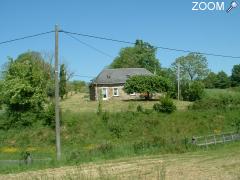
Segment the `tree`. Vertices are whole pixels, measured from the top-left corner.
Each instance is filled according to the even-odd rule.
[[[162,77],[156,76],[137,75],[130,77],[126,82],[126,83],[124,87],[124,91],[129,94],[132,93],[143,93],[147,94],[145,96],[146,99],[150,99],[150,98],[153,93],[168,92],[172,91],[173,87],[173,85],[166,79]]]
[[[209,72],[206,56],[205,58],[203,55],[196,53],[190,53],[186,56],[183,56],[176,59],[174,63],[172,64],[172,68],[176,75],[178,67],[179,64],[180,66],[180,75],[181,79],[191,80],[192,81],[197,79],[198,80],[204,79],[208,74]]]
[[[232,70],[231,81],[232,86],[240,86],[240,64],[236,65],[234,65]]]
[[[203,80],[203,82],[206,88],[212,89],[210,88],[215,88],[215,85],[217,80],[217,76],[214,72],[210,72],[207,77]]]
[[[2,94],[0,94],[0,111],[2,109],[3,99]],[[0,81],[0,92],[2,92],[3,87],[3,83],[1,79]]]
[[[47,91],[47,85],[50,80],[50,75],[48,70],[50,65],[46,63],[39,53],[35,52],[28,52],[20,55],[16,60],[10,59],[6,66],[5,71],[3,75],[3,84],[1,92],[2,96],[2,102],[6,105],[6,109],[8,116],[8,121],[5,123],[8,128],[12,126],[17,126],[19,125],[28,126],[38,120],[43,120],[44,112],[45,108],[48,104]]]
[[[66,70],[64,65],[63,63],[60,67],[60,72],[59,77],[60,75],[59,89],[59,93],[62,100],[64,96],[65,95],[67,94],[67,85],[66,74]]]
[[[230,83],[231,83],[229,78],[225,72],[224,71],[220,71],[217,75],[215,86],[216,88],[220,88],[222,89],[230,87]]]
[[[153,73],[156,72],[160,71],[160,65],[159,61],[156,57],[156,51],[157,49],[148,43],[141,40],[136,40],[134,47],[128,47],[121,49],[121,50],[118,57],[116,57],[112,63],[111,62],[110,68],[145,68],[151,72]]]
[[[190,101],[195,101],[201,99],[204,93],[204,84],[202,82],[198,81],[195,81],[191,82],[187,82],[182,85],[182,89],[181,94],[183,98],[183,100]]]

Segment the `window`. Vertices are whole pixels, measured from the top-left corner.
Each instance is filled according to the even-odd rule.
[[[103,100],[106,100],[107,98],[107,88],[102,88],[102,96]]]
[[[132,96],[135,96],[137,94],[134,92],[129,94]]]
[[[113,88],[113,96],[119,96],[119,89],[117,88]]]

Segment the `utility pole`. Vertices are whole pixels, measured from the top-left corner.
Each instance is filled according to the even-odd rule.
[[[178,63],[177,68],[177,74],[178,88],[178,100],[180,100],[180,63]]]
[[[61,158],[61,151],[60,134],[60,125],[59,108],[59,88],[58,71],[58,31],[59,33],[58,25],[55,25],[55,121],[56,139],[56,146],[57,160],[60,160]]]

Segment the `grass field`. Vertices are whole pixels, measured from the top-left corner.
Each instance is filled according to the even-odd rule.
[[[86,97],[86,94],[74,94],[61,102],[62,111],[61,116],[62,124],[61,131],[62,153],[62,161],[58,164],[55,159],[55,133],[53,127],[47,127],[40,124],[36,124],[32,127],[18,129],[0,130],[0,170],[0,174],[22,173],[20,174],[8,175],[0,176],[0,179],[14,177],[21,177],[18,179],[25,179],[25,177],[34,177],[36,180],[40,176],[44,179],[53,179],[56,173],[65,179],[89,179],[93,178],[108,179],[138,179],[139,175],[143,179],[155,179],[160,178],[173,179],[179,177],[178,179],[198,179],[216,179],[219,174],[219,179],[235,179],[239,178],[238,170],[240,161],[239,152],[240,143],[227,144],[222,146],[213,146],[207,150],[194,147],[190,144],[192,136],[204,135],[229,131],[236,131],[236,124],[239,120],[240,112],[237,108],[223,109],[214,108],[212,109],[189,109],[190,102],[179,101],[174,101],[178,110],[171,114],[158,113],[151,110],[153,105],[157,101],[103,101],[103,108],[105,112],[101,114],[96,114],[98,103],[93,101],[89,101]],[[23,152],[27,151],[31,153],[35,163],[29,166],[16,163],[10,164],[1,163],[5,160],[19,160]],[[226,90],[207,90],[206,97],[214,97],[228,92],[240,94],[236,91]],[[137,105],[141,105],[144,109],[144,112],[137,112]],[[38,159],[45,159],[49,158],[53,159],[49,161],[41,161]],[[45,169],[49,169],[35,172],[34,170]],[[34,171],[29,173],[23,171]],[[48,177],[44,177],[47,172]],[[126,174],[126,178],[121,176]]]
[[[26,172],[24,173],[4,175],[0,176],[0,180],[23,179],[63,179],[80,179],[84,180],[99,179],[105,180],[106,179],[139,179],[176,180],[210,180],[214,179],[221,180],[236,180],[240,179],[240,154],[239,143],[226,144],[220,148],[216,147],[207,151],[203,149],[196,152],[180,154],[170,154],[150,156],[141,156],[130,158],[119,159],[110,161],[101,161],[97,163],[89,163],[76,166],[70,166],[58,168]]]
[[[69,110],[75,112],[97,112],[98,101],[90,101],[86,94],[84,93],[79,93],[77,94],[69,95],[67,99],[63,100],[61,103],[61,107],[64,111]],[[156,101],[147,101],[141,100],[137,101],[128,101],[114,100],[111,100],[107,101],[103,101],[103,110],[106,110],[112,112],[116,112],[136,110],[136,107],[139,105],[146,109],[152,109],[153,105],[158,102]],[[175,100],[174,102],[177,107],[178,110],[186,110],[187,108],[191,103],[192,102],[182,101],[177,101]]]

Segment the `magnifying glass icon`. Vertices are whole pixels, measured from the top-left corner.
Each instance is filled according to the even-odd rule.
[[[233,9],[237,7],[238,5],[237,1],[232,1],[229,8],[228,8],[226,12],[228,13]]]

